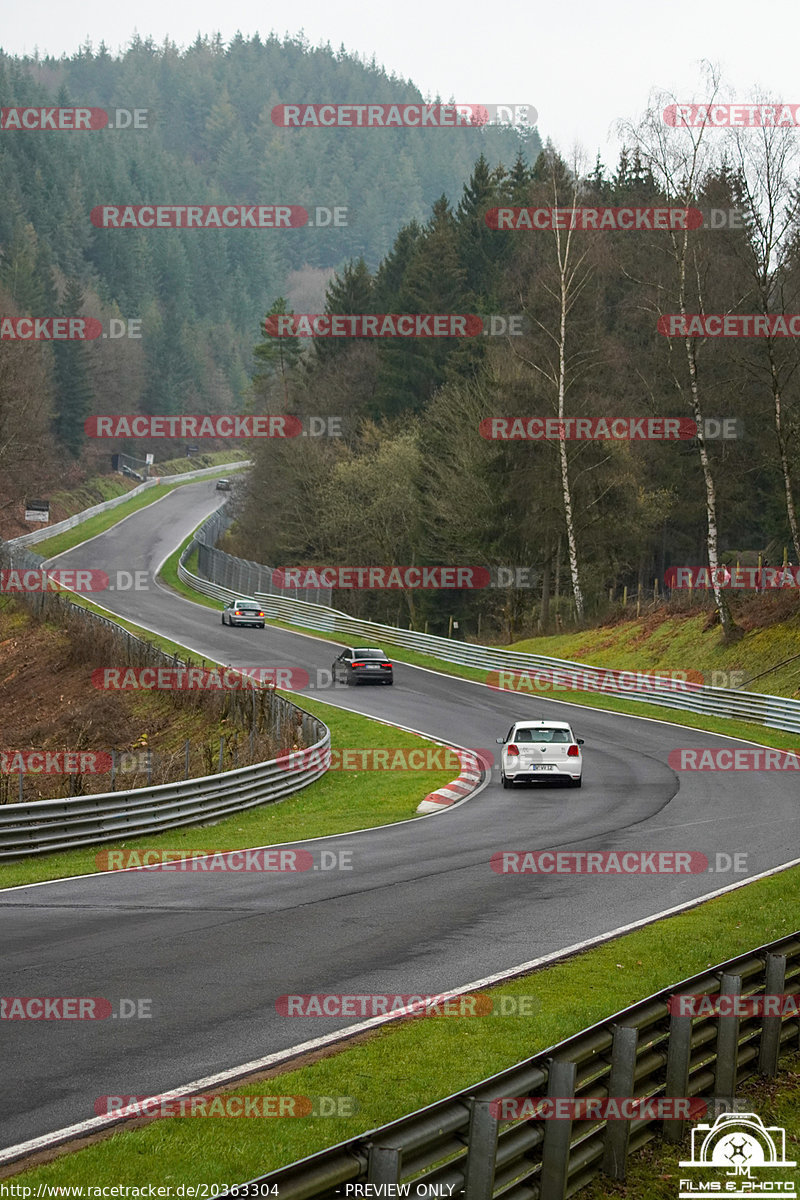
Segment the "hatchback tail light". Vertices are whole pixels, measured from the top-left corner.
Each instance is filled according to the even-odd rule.
[[[574,743],[569,746],[567,754],[568,757],[578,757],[580,753],[578,745]]]
[[[507,751],[509,755],[514,756],[519,756],[519,751],[518,747],[514,744],[507,745]]]

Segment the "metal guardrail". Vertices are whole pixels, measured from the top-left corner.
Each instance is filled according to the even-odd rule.
[[[8,859],[143,835],[216,818],[293,794],[323,775],[327,769],[324,753],[304,755],[305,766],[288,768],[284,757],[213,775],[144,788],[0,806],[0,860]],[[117,625],[113,620],[70,602],[57,593],[22,594],[19,598],[36,611],[47,611],[47,604],[61,604],[79,619],[108,627],[120,642],[123,657],[129,659],[133,652],[146,655],[147,660],[171,667],[186,665],[179,660]],[[324,751],[330,747],[330,731],[322,721],[280,696],[270,698],[279,732],[288,725],[294,733],[292,741],[301,740],[310,751]],[[13,568],[41,570],[42,558],[18,544],[0,543],[0,562]]]
[[[503,672],[530,676],[530,686],[521,687],[510,676],[504,683],[509,691],[546,698],[547,692],[557,689],[559,677],[581,675],[586,692],[614,696],[652,705],[747,722],[800,734],[800,701],[786,697],[699,685],[691,682],[602,668],[567,660],[483,646],[355,618],[327,605],[291,596],[287,590],[273,587],[271,569],[226,555],[208,545],[232,521],[222,507],[198,530],[195,538],[200,550],[198,566],[202,577],[184,567],[194,545],[190,544],[181,556],[177,574],[184,583],[217,600],[228,600],[241,593],[231,589],[231,573],[239,571],[238,578],[248,583],[246,593],[259,600],[268,618],[322,632],[341,634],[344,641],[353,644],[355,640],[400,647],[487,672]],[[203,551],[231,561],[232,566],[209,578],[215,569],[210,558],[203,558]],[[258,585],[260,576],[246,573],[249,568],[269,574],[269,589],[261,590]],[[539,691],[536,686],[536,672],[547,672],[545,689]]]
[[[786,697],[704,686],[651,676],[645,684],[642,673],[617,671],[566,660],[478,645],[358,619],[326,606],[256,592],[255,596],[261,604],[268,618],[310,629],[341,635],[344,642],[396,646],[487,672],[501,672],[530,675],[529,686],[519,687],[510,676],[504,683],[510,692],[547,698],[549,692],[557,689],[559,675],[582,676],[587,693],[615,696],[638,702],[743,721],[800,734],[800,701]],[[184,581],[202,591],[205,582],[183,570]],[[544,690],[536,688],[536,671],[547,672]]]
[[[230,599],[237,596],[250,596],[279,594],[285,597],[286,591],[273,585],[273,568],[229,554],[216,547],[216,542],[234,519],[225,503],[218,509],[196,530],[193,540],[180,556],[178,575],[181,580],[215,599]],[[331,599],[331,588],[293,588],[294,598],[303,601],[328,605]],[[198,553],[198,569],[201,577],[191,576],[183,565],[196,546]]]
[[[11,540],[6,544],[21,547],[38,543],[76,526],[103,512],[109,511],[125,503],[142,492],[163,482],[203,478],[224,471],[230,471],[250,465],[249,461],[238,460],[235,462],[162,477],[153,477],[130,491],[84,510],[58,523],[40,528]]]
[[[210,776],[135,790],[0,806],[0,860],[130,838],[218,818],[295,793],[323,775],[326,771],[324,751],[330,747],[330,730],[309,714],[297,709],[305,737],[318,737],[303,759],[310,765],[287,770],[285,757]]]
[[[410,1192],[423,1183],[428,1195],[462,1195],[468,1200],[566,1200],[601,1173],[617,1180],[625,1179],[626,1158],[660,1133],[669,1142],[681,1141],[688,1121],[656,1118],[583,1120],[528,1118],[500,1121],[492,1102],[502,1098],[703,1098],[720,1112],[735,1110],[737,1085],[754,1074],[777,1075],[780,1053],[798,1049],[800,1022],[796,1016],[685,1016],[671,1013],[667,1001],[675,995],[746,996],[785,994],[800,998],[800,932],[727,961],[656,994],[494,1076],[402,1118],[239,1186],[238,1196],[266,1194],[266,1186],[283,1200],[341,1200],[345,1184],[384,1184],[381,1195],[398,1195],[393,1185],[414,1180]]]

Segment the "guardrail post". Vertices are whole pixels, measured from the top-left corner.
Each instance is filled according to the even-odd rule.
[[[572,1129],[572,1119],[546,1119],[543,1143],[539,1200],[565,1200],[568,1177],[569,1158]],[[548,1098],[575,1098],[576,1063],[565,1060],[551,1060],[548,1071]]]
[[[401,1159],[401,1150],[394,1147],[373,1145],[369,1149],[368,1176],[368,1183],[390,1183],[395,1184],[399,1182],[399,1178]]]
[[[613,1031],[612,1056],[608,1087],[609,1097],[632,1097],[634,1093],[638,1037],[638,1028],[634,1026],[615,1025]],[[630,1120],[613,1120],[607,1120],[605,1132],[603,1166],[604,1173],[616,1180],[624,1180],[630,1133]]]
[[[678,1011],[673,1011],[671,1017],[667,1054],[665,1098],[683,1098],[687,1096],[689,1081],[692,1029],[693,1017],[680,1015]],[[666,1142],[675,1143],[680,1142],[684,1134],[685,1120],[676,1118],[663,1121],[662,1136]],[[672,1001],[679,1000],[678,996],[672,996]]]
[[[769,1076],[777,1075],[780,1046],[780,1035],[782,1020],[780,1015],[764,1015],[762,1019],[758,1066],[759,1073]],[[770,954],[766,958],[765,995],[782,995],[785,987],[786,955]]]
[[[473,1099],[471,1103],[471,1109],[468,1136],[468,1148],[465,1172],[464,1200],[491,1200],[494,1184],[496,1153],[499,1123],[492,1110],[492,1101]]]
[[[718,1027],[715,1072],[715,1099],[733,1103],[736,1091],[738,1060],[738,1044],[740,1017],[735,1015],[720,1015]],[[741,976],[722,973],[720,987],[720,997],[737,997],[741,995],[742,981]]]

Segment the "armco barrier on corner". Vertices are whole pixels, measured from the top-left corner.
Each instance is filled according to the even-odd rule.
[[[26,547],[48,539],[77,526],[97,515],[112,510],[133,498],[159,484],[190,480],[198,480],[219,474],[226,471],[231,472],[249,465],[249,461],[239,460],[233,463],[217,465],[188,472],[161,477],[154,477],[121,495],[81,511],[73,516],[53,525],[47,525],[11,540],[6,545],[20,547]]]
[[[0,860],[129,838],[217,818],[280,799],[298,791],[325,773],[323,751],[330,747],[330,731],[322,721],[285,698],[273,695],[271,701],[277,723],[288,722],[301,732],[303,741],[309,750],[308,763],[300,770],[288,770],[283,758],[209,776],[137,789],[59,799],[0,805]],[[134,650],[147,655],[149,661],[170,667],[187,665],[99,614],[74,604],[59,592],[22,593],[18,599],[36,612],[49,612],[48,606],[61,606],[78,620],[108,627],[120,644],[120,653],[127,661]],[[21,569],[41,569],[42,559],[31,551],[10,543],[0,543],[0,564]]]
[[[693,684],[687,689],[677,689],[671,680],[655,681],[645,692],[608,685],[609,670],[570,661],[473,644],[354,618],[327,605],[287,596],[282,589],[280,595],[255,589],[250,592],[260,603],[268,618],[307,629],[340,635],[345,644],[369,643],[399,647],[434,656],[446,662],[472,667],[487,673],[499,671],[523,673],[560,670],[579,673],[587,682],[603,680],[602,692],[606,695],[615,695],[630,701],[743,721],[800,734],[800,701],[784,697]],[[178,571],[182,581],[200,592],[220,600],[233,598],[238,593],[218,582],[192,574],[183,565],[191,550],[191,544],[184,553]],[[241,563],[243,569],[251,565],[235,559]]]

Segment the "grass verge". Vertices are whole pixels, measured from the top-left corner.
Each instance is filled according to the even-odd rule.
[[[120,1130],[75,1153],[24,1171],[18,1180],[26,1185],[155,1184],[242,1182],[389,1121],[461,1089],[546,1048],[622,1008],[718,962],[795,931],[800,888],[800,868],[791,868],[492,990],[492,996],[533,997],[533,1016],[499,1016],[494,1013],[481,1017],[423,1016],[404,1020],[374,1032],[303,1067],[230,1089],[236,1095],[351,1097],[358,1109],[349,1117],[287,1119],[231,1121],[175,1118],[143,1122],[138,1128]],[[122,1063],[118,1087],[120,1095],[129,1094]]]
[[[629,1160],[627,1179],[620,1183],[603,1176],[579,1193],[582,1200],[608,1200],[609,1196],[629,1200],[677,1200],[680,1179],[691,1177],[693,1185],[697,1189],[700,1179],[718,1180],[724,1184],[715,1194],[725,1195],[725,1182],[721,1181],[719,1171],[708,1174],[696,1168],[679,1167],[679,1161],[689,1157],[690,1141],[688,1135],[679,1146],[654,1140]],[[786,1159],[800,1163],[800,1054],[796,1053],[781,1061],[781,1074],[775,1079],[752,1077],[740,1089],[738,1099],[746,1104],[746,1109],[760,1116],[765,1126],[778,1126],[786,1131]],[[756,1180],[783,1181],[781,1191],[787,1194],[789,1181],[800,1184],[799,1168],[774,1168],[755,1174],[748,1188],[750,1194],[757,1195]],[[780,1194],[778,1187],[769,1187],[765,1182],[765,1194]],[[705,1118],[710,1124],[714,1118]]]
[[[413,818],[418,804],[427,793],[453,780],[456,769],[429,771],[330,771],[305,789],[274,804],[268,804],[238,813],[209,825],[163,831],[154,835],[34,857],[0,865],[0,888],[98,872],[96,856],[100,851],[123,846],[127,849],[165,847],[176,850],[210,852],[276,844],[370,827]],[[413,748],[430,744],[428,739],[334,707],[303,700],[303,707],[319,716],[330,727],[332,745],[338,748]]]
[[[634,716],[646,717],[668,723],[674,723],[731,737],[736,737],[781,749],[796,749],[797,735],[757,724],[699,714],[680,708],[669,708],[638,701],[628,701],[620,697],[554,689],[541,696],[542,700],[550,700]],[[431,654],[423,654],[399,647],[391,647],[391,658],[396,661],[484,684],[487,678],[487,671],[445,661]],[[196,591],[178,579],[177,565],[180,554],[191,539],[191,534],[162,566],[161,579],[180,594],[195,603],[219,611],[220,603]],[[277,620],[267,620],[269,625],[340,645],[346,635],[319,631]],[[639,669],[650,670],[652,666],[639,664]],[[522,690],[518,694],[530,696],[531,692]],[[514,649],[527,647],[527,643],[522,643]],[[186,565],[191,571],[192,565],[190,560]]]

